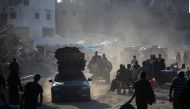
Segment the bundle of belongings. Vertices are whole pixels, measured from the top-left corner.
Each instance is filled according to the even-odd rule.
[[[73,47],[63,47],[65,48],[60,48],[56,50],[55,55],[56,60],[57,58],[57,63],[58,71],[59,73],[63,73],[65,71],[70,69],[71,70],[75,69],[79,71],[83,71],[85,68],[85,62],[86,62],[85,58],[85,54],[80,51],[79,48]]]

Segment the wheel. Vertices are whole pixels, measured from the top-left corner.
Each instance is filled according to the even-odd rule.
[[[55,98],[53,93],[51,93],[51,101],[52,103],[56,103],[57,101]]]
[[[84,99],[84,101],[91,101],[91,97],[90,90],[87,95]]]

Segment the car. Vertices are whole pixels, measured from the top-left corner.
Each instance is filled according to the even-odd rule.
[[[70,73],[59,73],[55,76],[54,80],[50,80],[48,81],[52,83],[51,92],[51,99],[53,103],[57,102],[66,101],[90,101],[91,99],[90,87],[90,83],[91,79],[90,78],[87,80],[83,73],[74,73],[76,74]]]

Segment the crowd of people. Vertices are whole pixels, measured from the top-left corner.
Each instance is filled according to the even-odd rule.
[[[137,109],[148,109],[148,105],[151,105],[156,102],[156,98],[154,92],[155,84],[159,85],[163,85],[161,74],[161,71],[166,69],[165,60],[160,53],[157,57],[151,54],[150,58],[142,62],[142,67],[139,62],[135,55],[126,68],[124,64],[120,64],[119,68],[116,73],[116,78],[112,82],[110,91],[117,89],[118,94],[121,94],[122,89],[124,94],[126,94],[126,89],[128,89],[129,93],[133,94],[131,98],[126,104],[130,104],[136,96]],[[41,77],[38,73],[34,77],[34,81],[26,84],[24,88],[23,87],[19,76],[20,72],[18,63],[14,58],[9,67],[10,73],[6,80],[2,75],[2,71],[0,74],[0,96],[1,100],[5,106],[12,105],[19,105],[23,109],[37,109],[37,107],[42,105],[43,97],[43,90],[42,86],[38,83]],[[170,88],[169,95],[169,101],[173,103],[173,109],[188,109],[188,104],[190,101],[190,93],[189,95],[190,87],[190,80],[188,80],[186,75],[187,73],[185,64],[182,64],[182,68],[177,70],[179,71],[176,76],[173,80]],[[104,53],[101,57],[96,51],[95,54],[92,58],[88,65],[89,72],[93,72],[93,74],[99,73],[104,74],[109,74],[109,77],[112,69],[112,65]],[[6,84],[9,89],[8,94],[9,92],[9,102],[7,102],[5,94],[2,90],[5,90]],[[19,92],[23,92],[20,99]],[[38,100],[39,96],[40,98],[39,103]],[[103,75],[107,78],[108,76]],[[107,81],[111,79],[109,78]]]
[[[137,56],[133,56],[133,58],[130,64],[127,64],[127,69],[124,64],[120,64],[120,67],[117,72],[116,77],[113,81],[112,84],[117,84],[114,82],[117,82],[118,87],[120,87],[124,90],[123,93],[126,93],[126,88],[128,88],[130,93],[131,93],[131,85],[138,79],[140,72],[147,72],[147,77],[151,82],[151,84],[154,88],[156,85],[156,81],[157,83],[157,85],[162,85],[163,83],[161,75],[161,71],[165,69],[166,69],[165,59],[162,58],[161,54],[159,54],[158,59],[155,55],[151,55],[150,58],[142,62],[142,66],[140,66],[138,61],[136,57]],[[114,88],[111,88],[111,90],[114,90]],[[120,94],[121,92],[119,91],[118,93]],[[119,88],[119,90],[122,89],[120,88]]]
[[[148,104],[151,105],[156,102],[156,100],[153,89],[157,86],[163,86],[165,81],[163,79],[162,71],[164,70],[175,69],[176,73],[177,76],[173,78],[172,84],[170,90],[169,97],[169,101],[173,103],[173,108],[176,109],[187,109],[186,106],[188,105],[187,102],[190,99],[188,94],[187,91],[189,91],[189,87],[187,81],[187,79],[185,75],[187,75],[188,71],[186,68],[185,64],[182,64],[181,61],[176,58],[176,62],[177,67],[175,68],[172,64],[170,68],[166,67],[165,59],[163,58],[161,54],[160,55],[159,53],[157,58],[154,54],[150,56],[150,58],[142,62],[142,66],[140,65],[138,60],[134,54],[132,61],[131,59],[131,63],[127,64],[126,68],[124,64],[120,64],[119,69],[118,69],[116,74],[116,78],[112,81],[110,90],[108,91],[114,91],[116,88],[118,94],[122,94],[121,90],[123,90],[123,94],[126,94],[126,89],[128,89],[129,93],[133,93],[133,95],[129,101],[128,100],[127,104],[131,103],[134,98],[136,97],[137,109],[148,109]],[[90,62],[88,66],[90,72],[93,72],[91,67],[97,66],[95,68],[94,74],[95,73],[106,73],[101,71],[101,69],[105,69],[106,67],[102,65],[107,65],[101,61],[103,60],[99,54],[98,56],[98,52],[95,52],[95,54]],[[179,68],[179,66],[181,63],[183,67]],[[99,62],[103,64],[96,64],[94,64]],[[103,55],[103,58],[105,58],[105,55]],[[106,72],[109,73],[111,72]]]
[[[24,89],[21,83],[20,77],[19,74],[20,73],[19,66],[15,58],[14,57],[13,62],[10,63],[9,67],[10,73],[7,78],[7,80],[2,76],[2,72],[0,72],[0,99],[2,102],[2,106],[1,104],[0,109],[9,109],[11,106],[16,107],[23,109],[37,109],[37,106],[41,106],[43,99],[43,91],[42,86],[37,82],[40,80],[41,76],[38,74],[37,73],[34,77],[34,81],[33,82],[29,82],[25,85]],[[10,101],[7,101],[5,96],[6,84],[8,87],[8,93],[9,97],[8,100]],[[19,92],[22,92],[21,99]],[[38,104],[38,101],[38,97],[40,97],[40,100]],[[2,91],[3,90],[5,91]]]
[[[172,72],[177,74],[174,74],[178,76],[174,76],[173,81],[168,81],[172,83],[169,95],[169,101],[173,103],[173,108],[176,109],[187,109],[188,104],[190,97],[187,91],[189,91],[189,81],[187,82],[189,78],[189,71],[185,64],[184,65],[183,63],[181,68],[179,68],[179,64],[177,58],[176,61],[177,62],[175,65],[171,65],[171,67],[166,67],[165,59],[164,58],[163,59],[161,54],[159,54],[157,58],[155,55],[151,55],[150,58],[142,62],[142,66],[140,66],[136,57],[137,56],[133,56],[133,58],[130,64],[127,64],[127,69],[124,64],[120,64],[120,66],[116,74],[116,78],[112,81],[110,90],[108,91],[114,91],[116,88],[118,94],[121,94],[121,89],[123,89],[123,94],[126,94],[126,89],[128,89],[129,93],[133,92],[133,96],[132,97],[127,103],[128,105],[136,96],[137,109],[148,109],[148,104],[152,105],[152,104],[156,102],[153,89],[157,87],[158,86],[163,86],[165,81],[163,80],[163,76],[162,71],[166,70],[170,70],[173,69]],[[178,67],[173,67],[176,65]]]
[[[173,109],[189,109],[190,97],[189,90],[190,92],[190,80],[187,80],[184,75],[184,72],[182,71],[180,71],[177,75],[172,82],[172,84],[170,88],[169,95],[169,100],[173,105]],[[149,82],[146,77],[147,77],[147,73],[145,72],[141,72],[140,75],[140,79],[134,82],[134,90],[135,90],[132,96],[126,104],[128,104],[129,105],[136,96],[136,101],[137,109],[148,109],[148,105],[153,105],[151,104],[156,103],[156,100],[153,89],[151,86],[150,80]]]

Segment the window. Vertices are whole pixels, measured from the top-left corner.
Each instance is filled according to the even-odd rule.
[[[24,6],[29,6],[30,2],[30,0],[24,0],[23,2]]]
[[[51,20],[51,11],[49,10],[47,10],[46,17],[47,20]]]
[[[24,39],[22,40],[27,40],[28,37],[25,36],[29,36],[29,27],[15,27],[16,31],[15,32],[17,36],[18,34],[18,37]]]
[[[42,32],[43,30],[43,37],[53,37],[54,35],[54,29],[52,28],[43,28]]]
[[[39,19],[40,17],[39,13],[35,13],[35,19]]]

